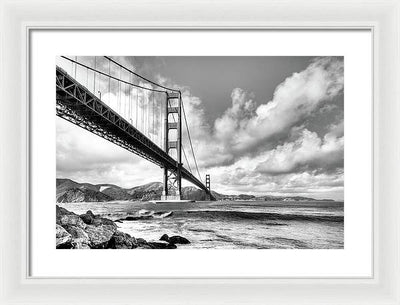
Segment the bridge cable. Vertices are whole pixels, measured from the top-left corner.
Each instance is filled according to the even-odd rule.
[[[104,56],[104,58],[105,58],[117,65],[121,67],[129,72],[146,81],[156,86],[170,91],[179,92],[179,90],[166,87],[148,79],[133,71],[129,69],[115,61],[111,58],[107,56]]]
[[[125,84],[129,84],[135,87],[145,90],[156,92],[164,93],[167,92],[163,90],[159,90],[151,88],[146,87],[132,83],[130,83],[126,81],[113,76],[103,72],[91,67],[64,56],[61,56],[61,58],[63,58],[88,69],[95,72],[94,75],[94,79],[96,78],[95,75],[97,73],[104,76],[109,77],[117,81],[125,83]],[[96,55],[95,57],[95,68],[96,66]],[[95,87],[94,90],[95,92]]]
[[[196,168],[197,172],[199,176],[200,181],[203,181],[200,174],[198,167],[197,161],[195,156],[193,147],[192,142],[188,125],[186,117],[186,114],[183,101],[181,102],[184,116],[185,124],[187,129],[189,141],[192,153]]]

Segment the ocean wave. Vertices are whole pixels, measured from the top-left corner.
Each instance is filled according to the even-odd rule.
[[[261,212],[251,212],[235,211],[213,210],[190,210],[188,211],[174,211],[175,217],[183,216],[196,217],[202,217],[219,219],[232,220],[258,220],[291,221],[301,221],[324,222],[344,222],[344,216],[330,215],[290,214],[271,213]]]

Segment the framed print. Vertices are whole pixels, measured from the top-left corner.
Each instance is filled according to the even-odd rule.
[[[32,97],[32,143],[31,268],[32,276],[147,276],[261,277],[300,276],[367,277],[372,275],[371,194],[362,190],[371,188],[371,155],[366,152],[371,145],[371,138],[356,136],[372,127],[372,110],[371,91],[360,89],[371,86],[371,30],[279,31],[162,31],[120,32],[116,30],[110,33],[97,31],[32,32],[30,38],[32,54],[32,79],[45,79],[50,73],[42,75],[49,57],[56,72],[56,104]],[[96,36],[95,41],[111,41],[116,50],[103,51],[109,53],[118,52],[120,40],[132,42],[132,47],[125,43],[126,52],[137,52],[138,56],[94,56],[60,55],[62,42],[74,39],[78,46]],[[100,274],[97,266],[110,255],[123,263],[128,260],[135,248],[135,257],[144,264],[102,266]],[[187,47],[168,48],[159,56],[151,50],[169,41],[188,41]],[[41,86],[49,82],[32,81],[32,92],[48,92],[52,89]],[[345,103],[352,96],[368,101],[360,111],[356,103]],[[189,252],[192,259],[199,255],[204,259],[194,265],[184,261]],[[345,176],[359,183],[345,192]],[[304,40],[304,47],[288,52],[295,40]],[[343,121],[357,112],[358,127]],[[212,50],[200,49],[207,41],[217,47]],[[116,251],[98,251],[92,258],[89,249],[112,249]],[[38,202],[51,202],[50,196],[56,197],[56,205],[48,206]],[[359,205],[345,205],[346,200],[358,202],[355,197],[362,198]],[[44,150],[49,138],[55,138],[57,143]],[[56,225],[56,242],[48,228]],[[62,267],[56,267],[60,259],[69,261]],[[170,264],[157,259],[161,252]],[[58,41],[52,51],[47,41]],[[317,51],[313,41],[324,41]],[[236,39],[244,42],[242,48],[236,47]],[[146,41],[140,50],[135,41]],[[221,69],[224,74],[213,79],[208,75],[217,75]],[[345,227],[345,220],[359,225]],[[73,49],[64,50],[65,54],[76,54]],[[53,185],[57,182],[50,193],[46,185]],[[360,167],[367,175],[359,177]],[[92,42],[93,51],[101,47]],[[185,85],[175,84],[180,77]],[[215,95],[206,96],[215,87]],[[119,133],[121,128],[128,133],[124,136]],[[195,96],[193,89],[203,93]],[[351,126],[352,130],[346,131],[344,126]],[[139,56],[152,53],[158,56]],[[100,123],[99,113],[105,119]],[[304,56],[316,52],[317,56]]]
[[[6,248],[2,253],[2,302],[7,303],[80,303],[95,302],[138,303],[242,303],[330,303],[399,304],[398,235],[398,120],[398,41],[399,1],[363,4],[316,1],[312,3],[233,3],[225,16],[214,9],[226,7],[218,1],[213,9],[205,3],[147,3],[118,1],[112,5],[101,1],[95,7],[85,1],[79,3],[84,16],[73,9],[78,3],[56,3],[42,11],[31,5],[40,4],[37,0],[21,4],[3,1],[2,99],[4,106],[2,125],[2,239]],[[195,9],[204,21],[191,15]]]

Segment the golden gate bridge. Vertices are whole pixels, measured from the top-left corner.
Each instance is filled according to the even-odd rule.
[[[201,179],[191,137],[181,91],[155,82],[135,72],[133,67],[128,67],[107,56],[84,58],[60,56],[60,60],[63,67],[56,65],[56,115],[127,150],[163,168],[163,192],[160,200],[171,201],[182,200],[182,178],[192,183],[206,192],[206,199],[215,200],[211,193],[210,186],[210,176],[206,175],[205,184]],[[191,152],[195,173],[193,173],[184,145],[184,134]]]

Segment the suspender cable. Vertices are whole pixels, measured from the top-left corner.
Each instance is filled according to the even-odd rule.
[[[90,69],[94,71],[94,87],[93,92],[96,93],[96,72],[95,72],[97,68],[96,57],[95,55],[94,64],[94,69]],[[70,60],[69,58],[62,56],[62,57],[68,59],[66,60]]]
[[[109,76],[108,80],[109,78],[109,86],[108,91],[109,99],[109,103],[111,106],[111,79]],[[109,63],[108,70],[108,74],[111,75],[111,71],[110,62]]]
[[[182,149],[184,157],[186,161],[187,165],[189,168],[190,173],[192,173],[192,170],[188,161],[185,151],[184,147],[182,145]]]
[[[153,81],[152,81],[129,69],[115,61],[111,58],[107,56],[103,56],[107,59],[115,64],[131,73],[140,78],[156,86],[170,91],[179,92],[179,90],[166,87]]]
[[[121,88],[123,85],[123,88],[121,92],[122,93],[124,108],[124,115],[126,119],[127,116],[127,109],[126,96],[125,92],[126,90],[126,86],[125,84],[121,84]]]
[[[121,110],[121,83],[119,80],[118,85],[118,111],[120,114]],[[121,67],[119,70],[119,79],[121,79]]]
[[[152,131],[154,137],[155,134],[155,117],[154,104],[155,106],[154,99],[154,93],[152,96],[152,108],[153,124],[153,129]]]
[[[182,101],[182,106],[184,117],[186,127],[188,134],[189,141],[192,153],[196,168],[197,172],[199,176],[200,181],[202,181],[202,180],[198,167],[197,161],[195,156],[193,147],[192,143],[189,129],[187,121],[186,116],[185,110],[183,102]],[[181,99],[181,96],[180,97]]]
[[[132,112],[131,97],[131,89],[129,85],[128,87],[128,92],[129,96],[128,100],[129,104],[129,120],[132,125]],[[131,82],[131,74],[129,74],[129,82]]]
[[[138,101],[139,103],[138,96],[138,91],[140,90],[136,89],[136,114],[135,112],[136,118],[136,128],[138,128]]]
[[[141,107],[141,127],[143,134],[144,132],[144,117],[143,112],[144,114],[144,109],[142,99],[141,97],[140,109]],[[142,96],[143,98],[143,95]]]
[[[105,73],[97,70],[81,63],[67,57],[63,56],[60,56],[63,58],[79,65],[87,68],[90,70],[100,74],[111,78],[120,82],[121,82],[132,85],[132,86],[145,90],[156,92],[165,93],[165,91],[163,90],[159,90],[152,88],[150,88],[139,85],[122,80],[110,75],[108,75]],[[96,56],[95,58],[95,67],[96,67]]]

